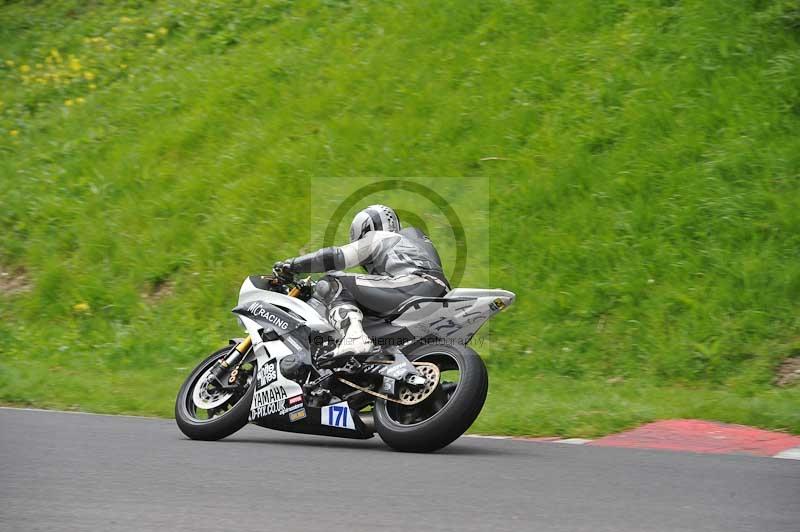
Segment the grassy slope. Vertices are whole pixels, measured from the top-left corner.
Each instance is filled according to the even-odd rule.
[[[167,1],[105,5],[84,2],[14,3],[0,8],[0,266],[25,272],[32,290],[0,297],[0,400],[14,403],[168,415],[179,381],[196,359],[237,329],[227,313],[242,277],[314,243],[331,209],[366,179],[334,179],[338,176],[486,176],[465,181],[422,179],[445,195],[465,220],[471,250],[464,286],[502,286],[519,293],[519,305],[493,322],[484,352],[493,381],[489,402],[474,430],[527,434],[595,435],[661,416],[705,417],[800,431],[800,389],[774,390],[770,381],[779,361],[800,351],[800,182],[800,13],[792,2],[655,1],[647,2],[410,2],[397,7],[383,2],[216,2]],[[437,210],[397,193],[383,198],[425,218],[451,261],[454,253]],[[311,201],[311,190],[323,186],[330,199]]]

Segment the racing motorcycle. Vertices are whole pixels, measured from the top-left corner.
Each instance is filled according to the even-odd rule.
[[[210,355],[193,370],[178,392],[175,408],[175,419],[182,433],[195,440],[219,440],[237,432],[249,422],[263,427],[290,432],[360,439],[372,438],[376,431],[387,445],[399,451],[428,452],[442,449],[463,434],[477,418],[484,404],[488,388],[488,373],[480,356],[467,345],[484,322],[513,303],[516,295],[510,291],[457,288],[440,297],[412,297],[390,312],[380,315],[366,314],[363,324],[375,347],[372,352],[357,356],[332,356],[339,335],[327,320],[324,305],[313,296],[316,282],[309,277],[299,280],[284,271],[265,276],[250,276],[242,283],[237,306],[232,310],[248,335],[230,340],[228,345]]]

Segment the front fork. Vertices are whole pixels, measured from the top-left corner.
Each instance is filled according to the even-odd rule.
[[[248,352],[252,345],[252,338],[248,335],[245,339],[234,347],[225,358],[221,359],[211,370],[211,376],[224,386],[221,377],[230,367],[238,364],[244,355]],[[235,375],[233,372],[231,375],[233,383],[235,381]],[[236,372],[237,368],[232,371]]]

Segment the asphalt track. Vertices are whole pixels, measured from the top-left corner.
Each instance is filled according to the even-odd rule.
[[[251,426],[221,443],[186,441],[171,420],[0,409],[0,530],[5,531],[221,531],[225,530],[348,531],[440,530],[633,531],[720,531],[796,532],[800,531],[800,461],[742,456],[724,456],[470,438],[462,438],[442,452],[427,456],[390,452],[378,439],[355,441],[283,434]]]

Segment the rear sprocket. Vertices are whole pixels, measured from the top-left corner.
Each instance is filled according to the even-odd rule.
[[[413,387],[405,383],[401,384],[397,393],[398,397],[392,397],[354,383],[339,376],[337,379],[341,382],[356,389],[391,402],[397,403],[408,406],[417,404],[425,400],[435,391],[440,379],[440,371],[436,364],[423,362],[412,362],[420,376],[425,377],[425,383],[417,387]]]

